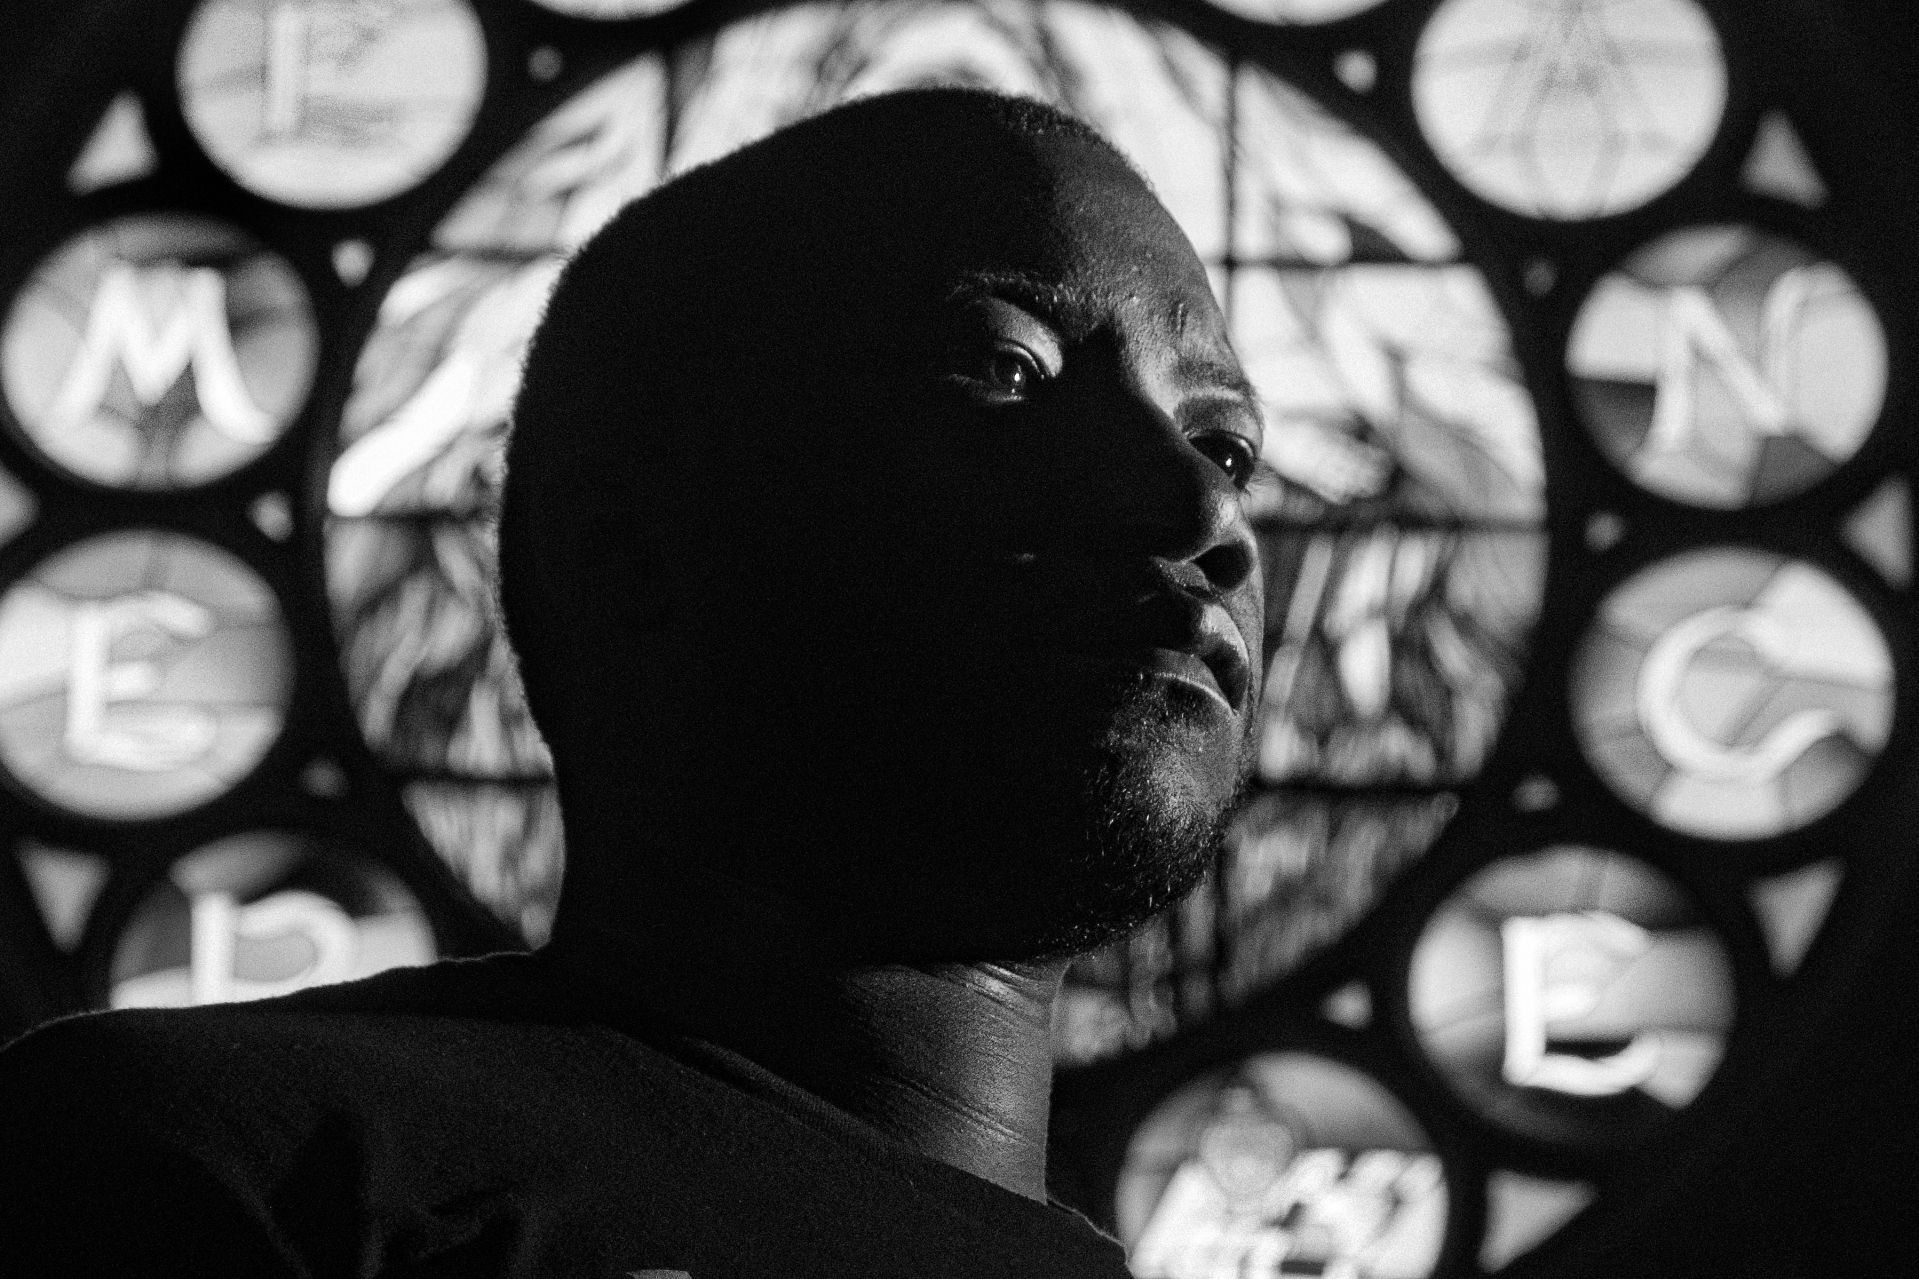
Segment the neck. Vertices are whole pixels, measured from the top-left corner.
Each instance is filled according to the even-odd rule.
[[[930,1157],[1037,1200],[1045,1199],[1046,1138],[1052,1071],[1050,1020],[1065,963],[895,963],[840,959],[791,905],[740,886],[708,882],[646,892],[649,907],[563,910],[552,956],[613,1005],[626,1005],[740,1054]]]

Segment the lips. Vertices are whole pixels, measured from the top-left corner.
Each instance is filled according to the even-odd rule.
[[[1242,712],[1250,684],[1250,661],[1238,630],[1225,610],[1215,604],[1192,610],[1191,622],[1177,638],[1160,633],[1143,642],[1122,642],[1089,651],[1084,645],[1074,645],[1066,655],[1073,660],[1102,668],[1128,670],[1181,683],[1214,700],[1236,715]]]
[[[1236,710],[1238,703],[1216,671],[1197,655],[1183,651],[1164,649],[1152,649],[1136,656],[1135,663],[1150,675],[1170,679],[1198,689],[1220,702],[1226,710]]]
[[[1012,573],[997,582],[1004,596],[990,589],[973,598],[963,626],[976,627],[982,653],[1007,647],[1044,666],[1058,662],[1091,674],[1156,677],[1182,684],[1236,715],[1248,714],[1253,672],[1247,643],[1233,616],[1193,566],[1039,555],[1016,557]]]
[[[1241,632],[1225,609],[1218,605],[1208,605],[1201,611],[1199,628],[1194,643],[1187,651],[1206,667],[1231,708],[1238,712],[1244,707],[1251,681],[1251,661]]]

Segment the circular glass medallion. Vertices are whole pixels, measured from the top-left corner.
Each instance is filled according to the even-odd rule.
[[[49,802],[93,818],[143,819],[175,814],[221,795],[251,770],[279,735],[291,686],[292,652],[279,607],[267,585],[229,552],[172,532],[144,530],[105,534],[67,548],[42,561],[0,596],[0,762],[20,785]]]
[[[317,845],[306,837],[264,830],[230,837],[186,856],[143,899],[116,940],[111,963],[109,1003],[114,1007],[180,1006],[250,1000],[367,976],[392,967],[432,963],[438,956],[432,930],[417,899],[393,873],[370,859]]]
[[[319,337],[307,291],[290,265],[233,226],[187,214],[144,214],[117,219],[79,234],[41,263],[14,299],[0,343],[0,376],[14,421],[41,453],[76,476],[126,489],[172,489],[198,484],[229,473],[261,454],[281,436],[303,407],[314,376]]]
[[[1718,1066],[1734,1006],[1733,974],[1725,951],[1672,880],[1640,862],[1614,853],[1567,847],[1501,860],[1475,874],[1442,905],[1422,931],[1411,960],[1409,1007],[1418,1041],[1440,1074],[1459,1096],[1484,1117],[1522,1138],[1583,1147],[1614,1146],[1638,1140],[1696,1097]]]
[[[1252,20],[1288,24],[1314,24],[1339,20],[1375,7],[1383,0],[1212,0],[1217,6]]]
[[[1448,0],[1433,15],[1418,44],[1412,87],[1417,122],[1438,155],[1460,181],[1482,197],[1523,214],[1561,219],[1592,218],[1636,207],[1669,188],[1694,167],[1716,133],[1728,91],[1719,38],[1692,0]]]
[[[180,100],[186,121],[210,157],[244,187],[268,198],[306,207],[337,208],[368,204],[410,188],[450,157],[469,131],[485,87],[486,49],[480,25],[465,0],[205,0],[187,27],[178,63]]]
[[[1729,509],[1794,495],[1825,477],[1857,451],[1879,416],[1887,378],[1887,345],[1875,312],[1846,273],[1789,240],[1748,227],[1712,226],[1675,231],[1640,249],[1599,282],[1580,310],[1569,341],[1568,364],[1576,400],[1588,430],[1615,465],[1648,490],[1697,505]]]
[[[1574,662],[1571,687],[1576,734],[1596,771],[1626,801],[1676,832],[1720,838],[1763,838],[1802,826],[1834,809],[1854,791],[1889,737],[1893,713],[1893,667],[1885,638],[1863,607],[1826,573],[1803,562],[1752,549],[1721,547],[1682,554],[1642,571],[1610,594]]]
[[[602,19],[617,19],[657,14],[684,4],[688,0],[535,0],[541,7],[572,16]]]
[[[1181,1279],[1189,1275],[1325,1274],[1380,1279],[1424,1279],[1438,1261],[1447,1225],[1447,1190],[1439,1158],[1409,1111],[1376,1081],[1345,1063],[1299,1051],[1253,1056],[1234,1069],[1201,1079],[1172,1094],[1142,1125],[1130,1143],[1116,1193],[1116,1218],[1133,1273],[1143,1279]]]

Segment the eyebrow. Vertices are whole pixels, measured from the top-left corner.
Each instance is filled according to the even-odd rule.
[[[1057,283],[1046,281],[1024,272],[1004,270],[970,272],[949,291],[948,301],[967,301],[987,297],[1000,297],[1016,302],[1058,326],[1070,317],[1088,315],[1093,309],[1092,302],[1078,291]]]
[[[1241,368],[1235,365],[1204,357],[1183,356],[1177,360],[1174,367],[1175,377],[1188,384],[1212,387],[1225,392],[1242,401],[1246,407],[1256,415],[1262,415],[1261,402],[1256,390]]]
[[[962,301],[985,297],[1002,297],[1024,306],[1058,328],[1076,318],[1091,319],[1098,309],[1095,301],[1080,290],[1041,279],[1023,271],[1001,269],[970,272],[948,293],[948,301]],[[1264,410],[1256,389],[1239,366],[1202,356],[1181,356],[1174,365],[1174,376],[1188,385],[1216,389],[1239,401],[1254,417],[1264,423]]]

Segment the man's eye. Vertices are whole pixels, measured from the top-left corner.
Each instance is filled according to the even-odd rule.
[[[1253,480],[1258,472],[1260,459],[1256,446],[1247,437],[1231,432],[1210,432],[1191,438],[1193,447],[1215,464],[1237,488],[1244,490]]]
[[[1046,374],[1035,357],[1023,347],[1008,343],[996,343],[988,348],[954,352],[949,358],[949,378],[973,392],[997,403],[1022,401],[1032,396],[1046,379]]]
[[[1004,394],[1023,396],[1035,389],[1043,376],[1033,358],[1021,349],[1000,347],[989,353],[983,371],[985,384]]]

